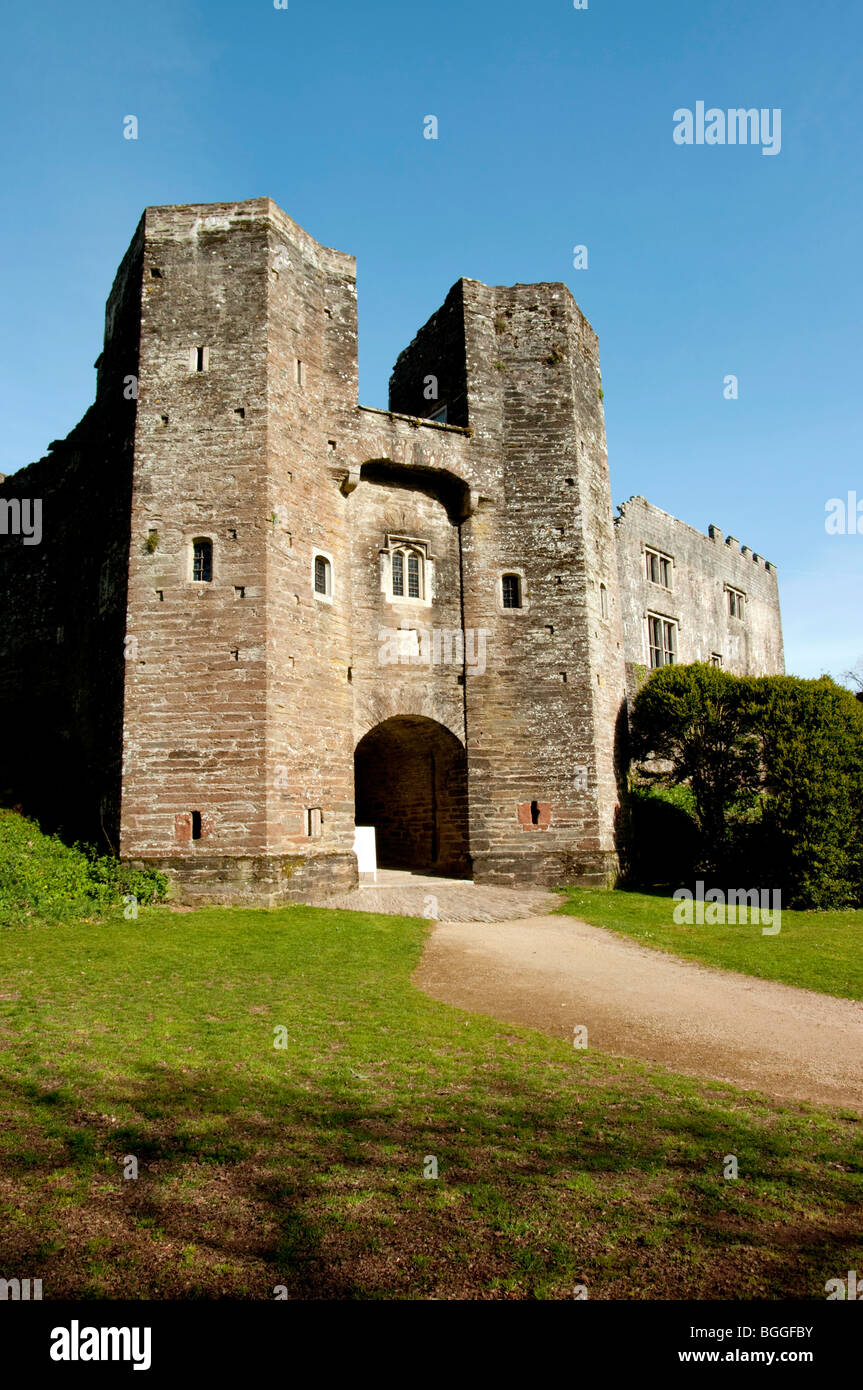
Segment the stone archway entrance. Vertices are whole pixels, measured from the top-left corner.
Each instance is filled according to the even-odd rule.
[[[469,878],[471,870],[468,841],[467,762],[464,746],[448,729],[431,719],[414,715],[389,718],[370,730],[358,743],[355,754],[355,824],[375,826],[378,862],[380,868],[406,868],[425,873]]]

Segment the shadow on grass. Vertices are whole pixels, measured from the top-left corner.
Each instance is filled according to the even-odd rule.
[[[272,1297],[280,1284],[291,1298],[488,1297],[569,1297],[574,1283],[587,1283],[592,1296],[670,1298],[823,1297],[823,1282],[863,1258],[858,1218],[861,1164],[853,1143],[860,1127],[827,1126],[819,1116],[781,1111],[716,1087],[703,1093],[633,1068],[615,1080],[550,1065],[547,1081],[515,1072],[483,1075],[480,1095],[474,1083],[416,1086],[407,1109],[349,1075],[325,1083],[251,1077],[226,1066],[185,1073],[147,1066],[112,1088],[83,1074],[74,1092],[17,1081],[8,1090],[19,1158],[2,1147],[3,1212],[13,1195],[22,1217],[3,1221],[1,1273],[43,1278],[46,1297]],[[739,1159],[741,1180],[724,1181],[723,1160],[731,1152]],[[123,1179],[123,1163],[129,1155],[138,1161],[138,1179]],[[136,1116],[120,1123],[114,1111]]]

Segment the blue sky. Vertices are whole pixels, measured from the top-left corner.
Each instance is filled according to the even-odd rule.
[[[600,336],[614,501],[639,493],[703,531],[711,521],[778,564],[789,670],[802,675],[839,674],[863,655],[863,535],[827,535],[826,500],[863,489],[860,236],[863,215],[863,9],[858,0],[589,0],[585,11],[566,0],[436,0],[291,0],[284,11],[268,0],[149,0],[130,8],[98,0],[30,7],[20,2],[4,23],[3,83],[2,278],[6,327],[0,347],[1,471],[14,472],[68,432],[92,400],[106,293],[145,205],[271,197],[318,240],[358,255],[361,403],[385,406],[388,373],[397,355],[461,274],[492,283],[565,280]],[[752,146],[676,146],[672,113],[700,101],[715,107],[781,108],[783,148],[775,158]],[[573,269],[574,245],[588,246],[589,269]],[[123,116],[139,119],[138,141],[123,139]],[[438,141],[422,138],[427,114],[439,117]],[[723,398],[728,374],[739,377],[739,400]]]

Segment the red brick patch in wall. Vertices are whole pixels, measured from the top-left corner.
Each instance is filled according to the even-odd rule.
[[[548,829],[551,821],[551,802],[535,802],[518,803],[517,808],[517,816],[519,825],[523,830]]]

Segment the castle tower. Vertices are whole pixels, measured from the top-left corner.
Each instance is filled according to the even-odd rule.
[[[476,877],[499,883],[605,881],[615,868],[615,737],[624,694],[624,662],[597,338],[565,287],[559,283],[492,288],[463,279],[399,360],[391,384],[391,404],[396,410],[420,410],[422,381],[438,375],[448,420],[470,426],[473,470],[481,489],[477,507],[461,527],[464,628],[486,630],[487,670],[465,681],[471,852]]]

